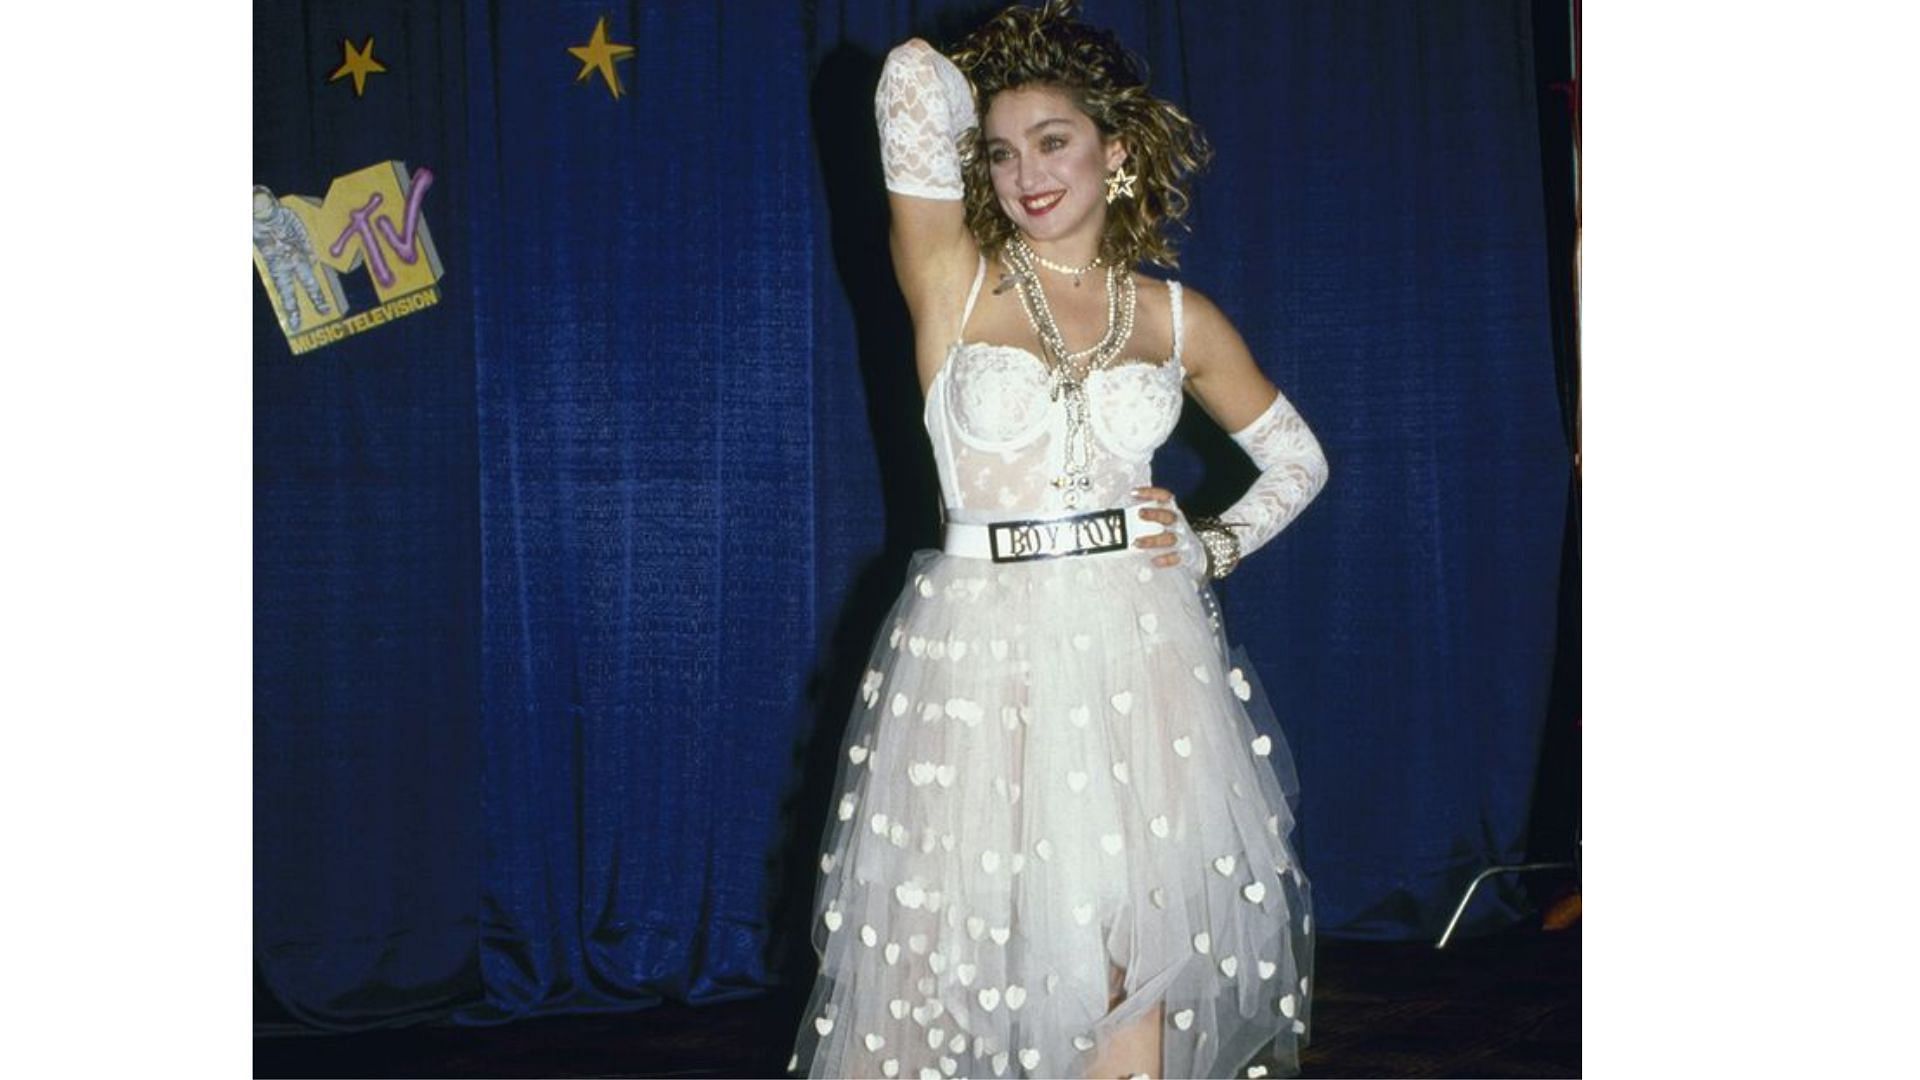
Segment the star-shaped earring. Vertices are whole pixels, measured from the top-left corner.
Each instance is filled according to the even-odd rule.
[[[1124,162],[1105,178],[1106,188],[1106,203],[1111,204],[1121,197],[1131,198],[1135,195],[1134,186],[1138,174],[1127,173]]]

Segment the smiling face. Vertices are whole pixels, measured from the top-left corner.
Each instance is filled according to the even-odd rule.
[[[1127,158],[1125,148],[1116,140],[1107,140],[1067,92],[1047,86],[1027,86],[1003,91],[993,96],[984,121],[985,151],[996,198],[1006,216],[1040,251],[1085,262],[1098,253],[1106,218],[1105,175]]]

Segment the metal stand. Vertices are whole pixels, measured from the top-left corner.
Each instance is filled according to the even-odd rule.
[[[1577,868],[1577,862],[1557,862],[1533,863],[1490,867],[1481,871],[1468,886],[1456,907],[1442,935],[1436,944],[1436,950],[1445,948],[1474,893],[1480,884],[1491,876],[1502,873],[1517,873],[1553,869]]]

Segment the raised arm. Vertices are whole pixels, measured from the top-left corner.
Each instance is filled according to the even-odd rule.
[[[893,49],[887,57],[876,94],[875,106],[883,169],[891,214],[891,248],[898,281],[923,339],[932,326],[956,320],[975,267],[978,251],[965,222],[962,146],[971,141],[977,122],[971,86],[951,61],[917,37]]]

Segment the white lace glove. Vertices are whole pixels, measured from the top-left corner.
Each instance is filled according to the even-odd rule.
[[[1186,513],[1178,507],[1177,500],[1169,500],[1168,507],[1177,515],[1174,525],[1163,527],[1165,531],[1176,533],[1177,538],[1174,550],[1179,556],[1178,567],[1198,584],[1203,584],[1208,580],[1209,570],[1206,550],[1190,525]]]
[[[961,147],[971,141],[970,131],[977,125],[973,90],[957,66],[924,41],[915,38],[891,50],[886,60],[876,93],[875,107],[886,188],[893,192],[932,199],[959,200],[964,196]]]
[[[1220,516],[1220,521],[1230,527],[1238,542],[1241,559],[1252,553],[1288,526],[1325,486],[1329,473],[1328,461],[1306,422],[1281,393],[1261,416],[1231,436],[1262,472],[1241,498]]]

